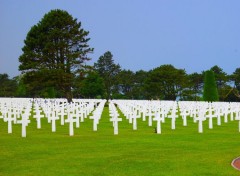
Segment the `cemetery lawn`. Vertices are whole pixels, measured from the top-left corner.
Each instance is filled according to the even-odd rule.
[[[97,132],[92,131],[92,120],[86,118],[84,123],[80,123],[80,128],[74,128],[74,136],[69,137],[69,124],[61,126],[59,121],[57,121],[56,133],[51,132],[51,124],[48,124],[46,119],[42,119],[42,129],[37,129],[36,120],[31,118],[31,122],[27,128],[27,138],[21,138],[21,125],[13,124],[13,134],[7,134],[7,123],[0,119],[0,176],[29,176],[57,175],[68,176],[73,175],[92,176],[135,176],[144,175],[149,176],[154,175],[159,176],[163,175],[170,176],[203,176],[207,175],[218,176],[227,176],[240,175],[240,171],[235,170],[231,165],[232,160],[240,155],[240,134],[238,131],[238,121],[230,121],[227,123],[222,122],[222,126],[218,126],[215,118],[212,130],[208,129],[208,121],[203,121],[204,127],[203,134],[199,134],[197,124],[193,123],[192,119],[188,118],[188,126],[184,127],[180,118],[176,119],[176,130],[171,130],[170,119],[166,119],[166,122],[162,124],[162,134],[154,134],[155,120],[152,127],[148,126],[147,121],[143,122],[142,119],[138,119],[138,130],[132,131],[132,125],[124,118],[119,124],[119,135],[113,135],[113,129],[112,124],[109,120],[108,108],[106,106],[99,123]]]

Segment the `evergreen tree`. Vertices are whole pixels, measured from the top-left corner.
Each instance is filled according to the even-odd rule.
[[[211,70],[209,70],[204,73],[204,83],[203,100],[206,101],[218,101],[219,99],[217,88],[216,82],[215,79],[214,72]]]
[[[79,73],[79,70],[85,65],[85,61],[90,60],[86,55],[94,50],[87,44],[90,38],[87,38],[88,32],[81,28],[81,23],[72,17],[68,12],[61,10],[53,10],[46,14],[45,14],[41,21],[30,29],[24,42],[23,53],[19,58],[20,63],[19,70],[26,74],[24,77],[24,83],[26,84],[27,90],[33,91],[33,95],[47,87],[51,87],[64,93],[69,103],[72,101],[72,89],[74,77],[74,74]]]
[[[120,65],[114,63],[113,56],[110,51],[108,51],[103,54],[105,55],[100,56],[100,57],[97,62],[97,63],[94,64],[94,66],[99,75],[103,78],[104,82],[104,85],[106,93],[106,99],[108,100],[110,99],[114,89],[117,82],[116,77],[120,71]]]

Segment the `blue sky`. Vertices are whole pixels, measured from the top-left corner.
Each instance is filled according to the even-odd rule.
[[[235,69],[240,67],[240,0],[117,0],[48,0],[0,0],[0,73],[7,73],[12,77],[19,74],[18,68],[19,64],[18,59],[22,52],[21,49],[24,45],[23,41],[31,27],[39,22],[44,15],[52,9],[60,9],[65,10],[75,18],[82,22],[82,27],[90,32],[89,36],[91,39],[89,43],[91,47],[95,48],[94,53],[89,56],[93,59],[88,63],[91,65],[102,55],[107,51],[111,51],[113,55],[115,62],[120,64],[123,69],[128,69],[135,71],[142,69],[147,71],[164,64],[171,64],[178,68],[185,69],[187,73],[200,72],[211,68],[212,66],[217,65],[229,74],[233,73]]]

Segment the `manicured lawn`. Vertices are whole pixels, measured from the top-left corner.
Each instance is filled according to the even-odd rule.
[[[46,119],[42,120],[42,129],[37,129],[37,125],[35,119],[31,119],[31,122],[27,128],[27,138],[21,138],[21,125],[13,125],[13,134],[7,134],[7,123],[0,119],[0,175],[8,176],[11,175],[21,176],[30,175],[34,176],[53,175],[81,175],[86,176],[91,175],[102,176],[107,175],[116,176],[135,175],[158,176],[162,175],[173,176],[202,176],[206,175],[219,176],[227,176],[240,175],[240,171],[233,169],[230,164],[232,160],[240,155],[240,134],[238,131],[238,121],[230,121],[227,123],[222,122],[222,126],[217,126],[215,119],[213,129],[208,129],[208,122],[204,121],[204,131],[202,135],[197,132],[197,125],[189,118],[187,127],[182,127],[182,121],[178,118],[176,122],[176,130],[171,130],[170,118],[162,126],[162,134],[159,135],[154,132],[154,128],[157,122],[153,122],[153,127],[149,127],[145,122],[138,118],[138,131],[132,131],[132,125],[125,119],[119,123],[119,135],[114,136],[111,121],[109,123],[108,108],[105,108],[99,124],[97,132],[92,131],[92,120],[86,118],[85,122],[80,124],[80,128],[74,130],[74,137],[69,137],[68,132],[69,128],[68,124],[61,126],[58,120],[55,134],[51,130],[51,124],[48,124]]]

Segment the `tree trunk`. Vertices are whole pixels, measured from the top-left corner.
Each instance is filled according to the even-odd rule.
[[[73,98],[71,90],[67,90],[65,93],[65,96],[69,104],[70,103],[71,103]]]

